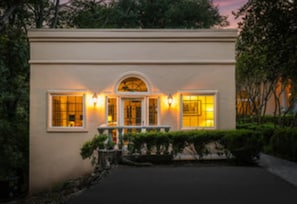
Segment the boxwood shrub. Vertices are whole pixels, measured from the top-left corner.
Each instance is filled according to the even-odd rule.
[[[125,139],[129,138],[130,154],[147,155],[166,155],[170,154],[175,155],[182,152],[186,146],[193,145],[200,158],[209,153],[207,145],[214,142],[227,155],[232,155],[237,160],[243,162],[251,162],[260,152],[262,148],[262,141],[261,132],[249,130],[192,130],[190,131],[175,131],[166,133],[162,132],[155,132],[127,134],[125,135]]]
[[[272,123],[265,123],[260,125],[256,123],[245,123],[241,124],[237,124],[237,129],[244,129],[256,131],[260,132],[263,138],[263,145],[268,145],[273,134],[274,134],[274,130],[279,127],[276,126]]]
[[[128,155],[145,155],[150,157],[168,155],[175,156],[180,153],[188,146],[194,147],[200,159],[201,158],[210,153],[207,145],[211,143],[221,149],[215,153],[223,152],[228,158],[234,158],[240,162],[253,162],[257,157],[261,151],[286,159],[294,161],[297,161],[297,128],[280,128],[270,124],[260,125],[251,124],[241,125],[242,129],[232,130],[194,130],[182,131],[162,132],[130,133],[124,135],[122,139],[127,142],[128,140]],[[82,158],[92,158],[96,163],[93,151],[106,148],[107,135],[96,135],[90,140],[85,142],[81,149],[81,154]]]
[[[282,158],[294,161],[297,161],[297,128],[284,128],[280,129],[276,129],[270,141],[270,149],[271,153]]]
[[[258,156],[262,149],[262,136],[260,132],[258,131],[247,130],[241,129],[243,130],[234,130],[226,131],[224,136],[222,142],[226,149],[228,149],[235,158],[238,161],[246,163],[247,162],[251,162]]]

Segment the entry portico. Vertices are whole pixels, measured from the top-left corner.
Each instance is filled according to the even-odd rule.
[[[121,130],[123,134],[130,129],[182,130],[189,129],[235,129],[235,41],[237,34],[236,30],[139,30],[135,29],[121,30],[73,29],[75,30],[33,30],[29,32],[31,55],[30,130],[30,191],[35,192],[48,188],[65,179],[79,176],[90,171],[91,167],[88,161],[83,161],[79,153],[81,145],[100,131],[106,131],[116,129]],[[119,135],[116,131],[115,138],[116,143]]]

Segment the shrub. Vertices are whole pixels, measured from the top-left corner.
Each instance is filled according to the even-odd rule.
[[[142,147],[144,147],[145,145],[146,149],[146,154],[149,155],[151,154],[154,148],[155,146],[156,148],[156,138],[157,136],[155,132],[150,132],[146,133],[142,133],[141,132],[140,137],[143,137],[142,144],[143,142]]]
[[[294,161],[297,161],[297,128],[293,128],[289,129],[290,128],[286,128],[282,129],[277,129],[271,139],[270,142],[271,153],[282,158]]]
[[[191,138],[188,136],[192,133],[189,131],[179,131],[175,132],[170,132],[169,131],[168,136],[171,142],[172,146],[172,153],[175,155],[182,152],[187,145],[189,145],[189,142]]]
[[[259,125],[260,124],[252,123],[242,123],[244,124],[239,124],[237,125],[237,129],[245,129],[249,130],[256,131],[260,132],[262,136],[263,150],[264,152],[269,153],[271,152],[271,148],[269,144],[270,144],[271,137],[273,136],[274,132],[278,127],[276,126],[272,123],[267,123]]]
[[[208,147],[207,149],[207,144],[214,143],[220,143],[221,140],[224,135],[224,131],[218,131],[212,130],[204,131],[206,130],[203,130],[199,131],[195,131],[191,138],[190,142],[194,145],[196,151],[200,158],[204,155],[208,154],[209,152]]]
[[[86,141],[83,145],[80,150],[80,155],[81,155],[83,159],[90,158],[92,159],[92,164],[94,165],[96,162],[96,158],[94,154],[94,151],[98,151],[105,148],[105,144],[108,137],[107,135],[96,135],[90,140]]]
[[[141,150],[143,146],[144,143],[144,139],[141,133],[133,133],[135,134],[131,133],[128,133],[127,137],[130,138],[129,141],[129,149],[131,152],[132,153],[137,153],[141,154]]]
[[[249,163],[253,161],[259,154],[262,148],[262,144],[261,133],[257,131],[247,130],[232,130],[228,131],[225,131],[225,135],[222,140],[223,145],[230,151],[237,161],[245,163]]]
[[[156,154],[158,155],[162,154],[164,155],[168,155],[170,153],[169,150],[170,140],[168,134],[168,133],[157,132],[155,135]]]

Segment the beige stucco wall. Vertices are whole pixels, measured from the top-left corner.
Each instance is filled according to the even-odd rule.
[[[31,30],[29,34],[31,54],[30,131],[30,189],[31,193],[50,188],[65,179],[76,177],[91,171],[90,162],[82,160],[79,154],[80,148],[84,141],[90,138],[97,132],[96,128],[101,124],[105,123],[105,106],[86,106],[86,130],[78,132],[48,132],[48,100],[47,95],[49,91],[58,90],[83,91],[89,99],[95,91],[101,96],[115,95],[116,85],[124,76],[131,74],[142,76],[150,85],[150,95],[157,95],[161,97],[160,110],[160,125],[171,125],[173,130],[180,129],[180,115],[178,102],[182,93],[197,91],[215,91],[217,95],[217,112],[216,129],[235,129],[235,46],[236,30]],[[164,102],[168,94],[172,94],[177,105],[169,109]]]

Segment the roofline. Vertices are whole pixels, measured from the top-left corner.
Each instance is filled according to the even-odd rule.
[[[172,42],[187,41],[225,41],[232,42],[236,40],[237,36],[237,29],[33,29],[28,32],[28,36],[31,42],[42,41],[71,42],[80,41],[84,42],[109,41],[113,41],[132,42],[139,41],[143,42],[148,41],[150,42],[155,41],[168,41]]]

